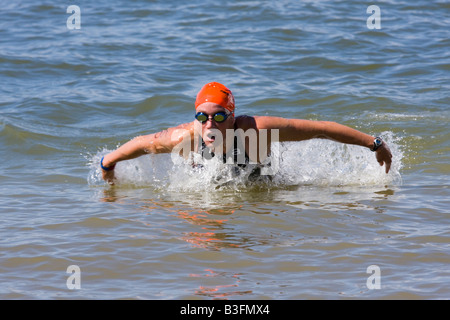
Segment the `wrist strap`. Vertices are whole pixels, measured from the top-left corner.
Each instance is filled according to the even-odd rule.
[[[104,157],[103,156],[100,162],[100,165],[102,169],[106,171],[110,171],[114,170],[115,166],[115,164],[109,167],[107,167],[103,166],[103,161]]]

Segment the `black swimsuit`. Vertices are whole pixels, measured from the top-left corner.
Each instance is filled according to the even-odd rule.
[[[238,145],[237,135],[234,138],[234,145],[232,151],[228,153],[223,155],[223,163],[227,163],[227,157],[233,157],[234,170],[234,174],[238,177],[241,173],[241,171],[246,169],[250,162],[250,158],[244,150],[244,162],[242,162],[241,149]],[[215,155],[206,145],[202,138],[201,148],[200,152],[203,158],[208,160],[212,159]],[[256,165],[248,176],[248,180],[252,182],[256,181],[257,179],[261,177],[261,165]],[[203,165],[199,164],[194,164],[193,167],[198,168],[203,168]],[[271,180],[270,176],[267,177]]]

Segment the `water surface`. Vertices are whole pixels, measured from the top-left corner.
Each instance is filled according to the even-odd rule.
[[[3,155],[0,174],[0,298],[7,299],[449,299],[449,203],[449,38],[450,7],[446,1],[386,1],[378,3],[381,11],[381,29],[367,28],[367,4],[355,1],[235,1],[220,4],[213,1],[77,1],[81,11],[81,30],[67,30],[67,6],[53,1],[16,1],[1,4],[0,20],[0,150]],[[283,144],[280,170],[271,183],[252,184],[240,178],[219,187],[214,179],[214,167],[199,176],[168,155],[151,155],[116,165],[119,183],[111,188],[101,180],[98,165],[101,156],[138,135],[153,133],[192,119],[194,98],[201,85],[214,80],[228,85],[236,96],[237,114],[266,115],[338,122],[373,135],[383,135],[395,155],[392,170],[387,176],[367,149],[320,140]],[[70,290],[66,284],[70,264],[81,268],[81,289]],[[368,289],[368,266],[379,266],[381,289]]]

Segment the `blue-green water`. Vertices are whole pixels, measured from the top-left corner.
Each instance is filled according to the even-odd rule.
[[[68,5],[53,1],[0,1],[0,150],[2,157],[0,176],[0,299],[338,299],[450,299],[449,175],[450,7],[448,1],[381,1],[374,3],[356,1],[234,1],[223,3],[211,1],[135,1],[76,1],[81,11],[81,29],[67,29]],[[151,155],[117,165],[118,184],[112,188],[101,181],[98,166],[101,155],[136,136],[151,133],[192,120],[195,95],[202,85],[211,81],[223,82],[236,96],[237,114],[262,115],[335,121],[373,135],[382,135],[390,145],[394,156],[392,171],[386,176],[369,150],[328,141],[314,140],[283,145],[280,171],[271,184],[251,185],[239,180],[227,188],[214,188],[207,176],[195,176],[168,155]],[[69,289],[66,283],[70,264],[80,266],[81,289]],[[367,7],[375,3],[381,9],[380,29],[369,29]],[[381,289],[369,289],[367,267],[379,266]]]

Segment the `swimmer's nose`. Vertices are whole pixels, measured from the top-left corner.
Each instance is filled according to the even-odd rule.
[[[208,129],[212,128],[216,128],[217,127],[216,122],[212,119],[208,119],[205,124],[205,127]]]

